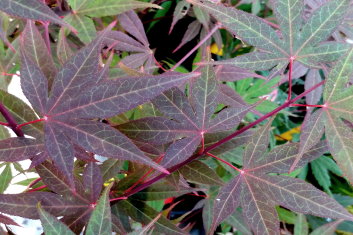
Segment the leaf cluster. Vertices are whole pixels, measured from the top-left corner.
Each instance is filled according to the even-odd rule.
[[[334,234],[336,230],[353,232],[353,216],[349,207],[353,204],[353,147],[352,118],[353,38],[352,18],[353,4],[351,0],[323,0],[320,4],[312,0],[228,1],[202,0],[158,1],[116,0],[0,0],[0,15],[0,162],[0,221],[8,231],[17,224],[11,216],[41,220],[45,234],[188,234],[196,227],[194,217],[202,217],[201,233],[233,232],[237,234],[273,235],[280,234]],[[175,52],[198,36],[201,40],[179,63],[165,64],[154,57],[156,48],[152,48],[141,19],[147,14],[154,15],[149,27],[158,27],[172,13],[169,34],[187,17],[192,18]],[[23,192],[8,193],[16,173],[24,174],[35,173],[36,177],[16,183],[26,187]],[[22,90],[29,104],[9,93],[9,83],[15,76],[19,76]],[[189,197],[197,197],[198,202],[176,216],[177,208]],[[299,138],[286,139],[277,134],[294,127],[300,131]],[[192,71],[187,71],[181,64],[197,50]],[[218,48],[217,56],[211,54],[211,47]],[[29,169],[23,169],[23,160],[30,163]],[[303,107],[306,112],[297,114]],[[326,222],[318,217],[328,218]]]

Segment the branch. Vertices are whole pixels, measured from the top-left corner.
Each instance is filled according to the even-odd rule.
[[[8,125],[14,132],[18,137],[24,137],[24,134],[21,129],[18,128],[18,125],[16,121],[12,116],[5,106],[1,103],[0,104],[0,111],[3,116],[6,120],[8,124]]]
[[[203,150],[203,152],[195,154],[188,159],[183,162],[176,165],[166,170],[172,173],[191,162],[200,157],[206,154],[210,151],[229,141],[247,130],[251,128],[284,109],[291,106],[294,103],[305,96],[312,91],[323,85],[325,82],[325,80],[322,81],[291,100],[286,102],[277,108],[253,122],[239,130],[235,131],[235,132]],[[170,174],[161,173],[161,174],[150,180],[142,184],[128,192],[124,193],[121,197],[128,197],[148,187],[163,178]]]

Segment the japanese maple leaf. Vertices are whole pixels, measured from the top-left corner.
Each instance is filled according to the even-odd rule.
[[[85,226],[91,226],[89,221],[99,206],[103,196],[107,203],[109,212],[100,211],[100,218],[105,217],[106,213],[111,217],[113,222],[109,221],[109,226],[114,225],[114,231],[121,233],[127,233],[123,230],[119,230],[123,227],[117,226],[117,221],[119,221],[115,215],[110,215],[109,199],[108,195],[111,187],[107,187],[102,194],[103,178],[99,166],[93,162],[88,163],[84,169],[81,178],[75,178],[75,186],[72,188],[70,181],[67,177],[63,176],[61,172],[52,164],[47,161],[35,168],[41,179],[51,192],[27,192],[18,194],[0,195],[0,211],[9,214],[34,219],[43,219],[42,212],[37,210],[39,203],[41,208],[54,217],[63,216],[60,220],[76,233],[80,233]],[[42,224],[45,228],[45,223]]]
[[[56,75],[49,96],[47,79],[37,64],[28,57],[25,51],[21,50],[21,85],[24,93],[38,114],[44,118],[39,119],[44,122],[44,137],[33,141],[27,140],[25,145],[16,150],[6,147],[2,154],[12,154],[20,153],[16,158],[27,156],[32,157],[44,151],[39,142],[44,138],[44,149],[46,154],[54,163],[57,168],[67,177],[74,189],[73,169],[75,153],[75,144],[89,152],[108,157],[135,161],[152,166],[156,169],[166,172],[163,167],[154,162],[135,146],[129,138],[110,126],[90,119],[99,118],[107,118],[131,109],[155,97],[164,91],[176,86],[199,74],[196,73],[189,74],[167,73],[158,76],[126,77],[111,81],[105,79],[106,70],[102,70],[99,66],[99,55],[104,40],[116,23],[112,23],[109,27],[100,33],[94,41],[82,49],[66,62]],[[18,146],[18,141],[12,141],[11,145]],[[37,145],[37,153],[33,152]]]
[[[320,109],[306,116],[303,126],[301,137],[301,146],[297,158],[292,167],[293,168],[302,156],[304,152],[319,141],[324,133],[330,149],[330,151],[343,173],[352,184],[353,182],[353,147],[352,149],[353,137],[352,130],[342,119],[351,122],[353,121],[352,115],[353,111],[352,105],[353,99],[352,95],[350,93],[353,88],[352,86],[347,86],[353,73],[353,48],[351,48],[346,55],[339,60],[331,70],[326,81],[323,95],[324,103]]]
[[[204,141],[205,135],[221,132],[237,127],[242,119],[253,107],[241,104],[233,108],[226,108],[213,117],[219,103],[218,84],[212,66],[208,65],[201,69],[201,77],[193,80],[190,86],[190,98],[186,97],[184,93],[178,88],[172,88],[156,98],[151,102],[167,117],[149,117],[129,122],[118,126],[118,129],[131,138],[141,141],[158,145],[173,142],[166,151],[164,158],[161,163],[162,166],[167,168],[175,165],[185,160],[192,155],[201,143],[201,152],[204,146]]]
[[[120,62],[124,65],[130,68],[136,69],[142,67],[145,73],[150,74],[154,71],[157,63],[153,52],[150,48],[149,42],[146,35],[143,25],[140,19],[137,14],[133,11],[129,11],[125,13],[118,16],[119,22],[126,32],[133,36],[133,38],[121,32],[115,31],[111,32],[108,36],[105,42],[108,46],[113,48],[118,51],[125,51],[133,53],[123,58]]]
[[[226,185],[220,189],[215,201],[213,211],[213,220],[210,233],[217,227],[217,225],[233,213],[236,208],[240,206],[245,220],[249,226],[256,235],[264,234],[273,235],[280,234],[280,226],[275,206],[278,205],[300,213],[345,220],[353,220],[353,216],[344,209],[341,205],[324,193],[302,180],[278,174],[286,173],[294,160],[299,149],[297,144],[287,144],[278,146],[271,151],[267,152],[269,141],[269,132],[272,121],[269,121],[253,135],[251,140],[246,147],[243,156],[243,169],[238,169],[239,175],[233,179]],[[298,165],[298,167],[302,167],[308,162],[322,155],[327,149],[325,142],[321,142],[306,153]]]
[[[208,1],[188,0],[211,14],[230,32],[243,41],[253,46],[258,50],[235,58],[217,62],[212,62],[212,64],[223,65],[231,65],[253,70],[267,70],[276,66],[278,70],[283,69],[289,62],[298,61],[307,66],[320,68],[320,62],[331,62],[336,60],[349,49],[345,43],[332,42],[320,43],[326,40],[340,24],[344,18],[350,3],[350,0],[335,0],[329,1],[314,11],[308,20],[304,23],[303,19],[304,1],[273,0],[272,4],[276,6],[274,11],[280,28],[281,36],[259,17],[231,7],[226,7],[221,4],[215,4]]]

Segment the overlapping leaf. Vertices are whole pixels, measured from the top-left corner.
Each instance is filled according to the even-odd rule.
[[[298,152],[298,145],[287,144],[276,148],[270,152],[266,154],[268,139],[266,136],[270,127],[269,123],[265,125],[253,136],[253,140],[246,147],[244,154],[244,166],[249,166],[242,169],[239,175],[221,189],[214,203],[214,215],[212,230],[224,219],[230,215],[238,206],[242,206],[242,211],[246,221],[249,225],[255,234],[280,234],[277,213],[274,206],[280,205],[294,211],[307,214],[312,214],[317,216],[352,220],[353,218],[347,211],[334,200],[311,185],[303,181],[286,176],[280,175],[269,175],[266,173],[281,173],[289,169]],[[315,150],[316,147],[306,153],[306,157],[301,159],[301,166],[311,160],[322,155],[325,150],[319,151]]]
[[[48,185],[48,188],[56,193],[43,192],[25,193],[13,195],[0,195],[0,211],[8,214],[20,216],[27,218],[41,218],[44,228],[49,230],[50,224],[61,224],[50,228],[56,230],[63,227],[62,221],[74,230],[75,225],[82,225],[81,230],[87,223],[91,234],[98,234],[92,231],[99,229],[101,222],[105,221],[104,229],[109,229],[111,225],[110,221],[102,220],[102,214],[109,217],[110,209],[108,197],[111,187],[107,187],[99,200],[99,197],[101,193],[102,181],[101,173],[98,166],[93,163],[88,163],[84,170],[83,179],[77,179],[75,175],[75,185],[71,184],[69,179],[62,175],[55,167],[55,166],[47,161],[40,165],[36,169],[44,184]],[[53,217],[55,216],[63,216],[60,222]],[[36,209],[39,202],[41,205],[39,210]],[[92,205],[97,205],[94,211]],[[92,221],[89,222],[90,216]]]
[[[137,221],[142,223],[147,224],[153,220],[158,214],[159,213],[143,202],[142,201],[134,200],[127,200],[125,201],[120,201],[117,205],[117,206],[121,211],[126,213],[127,214],[133,219]],[[170,221],[163,216],[161,216],[155,224],[155,231],[157,231],[161,233],[170,234],[185,234],[181,229],[176,226]]]
[[[115,23],[113,23],[100,33],[98,37],[68,60],[57,74],[49,97],[48,93],[47,80],[37,63],[34,63],[23,51],[22,56],[22,86],[25,94],[35,109],[44,117],[45,125],[44,139],[47,154],[53,160],[54,164],[68,180],[69,184],[74,187],[73,167],[75,152],[74,143],[84,149],[103,156],[140,162],[151,166],[161,171],[166,171],[146,156],[126,137],[108,125],[76,118],[106,118],[129,110],[155,97],[164,91],[198,75],[197,73],[186,74],[170,73],[157,76],[152,76],[119,78],[115,81],[104,81],[100,73],[106,74],[106,69],[99,69],[99,56],[101,48]],[[29,22],[26,30],[35,30],[33,23]],[[126,16],[134,19],[138,16],[131,14]],[[20,155],[25,159],[27,151]],[[145,36],[138,36],[143,40]],[[134,26],[141,28],[140,24]],[[34,48],[36,43],[32,41]],[[27,33],[34,36],[34,33]]]
[[[322,110],[319,110],[307,118],[306,124],[304,126],[301,147],[302,150],[315,144],[321,137],[323,133],[322,123],[324,123],[325,129],[325,133],[330,149],[330,151],[336,161],[349,181],[352,183],[353,179],[352,171],[353,167],[352,152],[353,154],[352,144],[353,136],[348,126],[343,122],[341,118],[352,121],[352,110],[351,106],[352,98],[351,92],[353,87],[346,88],[346,84],[353,73],[353,68],[352,64],[353,58],[353,49],[351,48],[348,52],[331,70],[326,82],[324,93],[324,106]],[[297,158],[298,159],[302,156],[299,154]]]
[[[33,0],[2,0],[0,3],[0,10],[5,12],[11,15],[19,17],[24,18],[41,21],[47,21],[61,25],[72,29],[72,26],[66,23],[58,16],[47,6],[43,3],[39,1]]]
[[[27,23],[25,28],[21,35],[21,49],[24,55],[41,70],[48,80],[49,86],[49,90],[56,74],[56,67],[53,60],[52,56],[50,55],[46,44],[35,24],[35,22],[31,20],[27,20]],[[39,96],[42,97],[48,97],[47,96]]]
[[[152,117],[134,121],[118,126],[118,129],[132,138],[149,143],[160,144],[167,143],[176,140],[167,150],[163,159],[161,165],[167,168],[175,165],[185,160],[193,154],[203,139],[205,135],[234,128],[238,125],[246,114],[252,107],[248,106],[244,106],[226,109],[217,114],[216,118],[212,118],[218,103],[218,85],[212,66],[205,66],[201,72],[201,77],[196,79],[191,83],[190,94],[190,101],[180,89],[176,88],[171,89],[156,98],[152,101],[157,108],[168,117],[174,120],[165,119],[160,117]],[[163,122],[170,123],[169,125],[164,125]]]
[[[330,1],[314,11],[307,23],[302,21],[303,16],[304,2],[300,1],[274,0],[272,1],[282,34],[282,40],[271,27],[258,17],[236,9],[232,7],[226,7],[221,4],[214,4],[207,2],[201,2],[197,0],[190,0],[190,2],[198,6],[211,14],[234,35],[243,41],[266,52],[254,52],[228,60],[211,63],[220,65],[229,64],[247,69],[256,70],[267,70],[279,65],[283,68],[289,61],[290,57],[294,58],[304,64],[312,66],[318,64],[319,60],[331,61],[335,61],[342,55],[341,52],[348,49],[345,45],[338,43],[332,42],[326,45],[319,45],[319,43],[325,41],[341,23],[347,11],[349,4],[349,0],[336,0]],[[329,58],[327,60],[322,58]],[[254,66],[255,64],[259,67]]]
[[[111,0],[107,1],[97,0],[92,0],[88,1],[82,0],[68,0],[69,3],[73,11],[73,13],[65,17],[65,21],[69,23],[78,29],[78,36],[81,40],[83,42],[87,44],[91,42],[96,36],[96,29],[92,17],[100,17],[114,15],[118,15],[131,10],[139,8],[146,8],[151,7],[156,8],[160,8],[158,5],[139,1],[133,0]]]
[[[112,234],[111,212],[109,200],[109,193],[112,185],[109,185],[104,191],[100,199],[99,199],[87,225],[86,234],[89,235],[93,235],[97,234],[108,235]]]
[[[66,225],[61,222],[54,216],[47,212],[39,206],[38,208],[38,212],[40,216],[41,221],[43,226],[43,228],[46,234],[59,235],[74,235],[74,234]]]

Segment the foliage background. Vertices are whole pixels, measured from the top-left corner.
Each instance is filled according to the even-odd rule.
[[[22,84],[24,74],[23,65],[25,60],[22,53],[32,60],[33,52],[39,53],[37,63],[50,84],[53,80],[59,64],[73,57],[75,52],[95,39],[98,31],[105,29],[116,19],[119,23],[113,28],[122,32],[130,38],[119,35],[108,40],[128,40],[128,45],[110,43],[116,53],[109,53],[111,48],[104,48],[98,63],[110,65],[109,78],[124,76],[140,76],[144,73],[161,74],[170,69],[186,74],[201,68],[216,65],[218,83],[223,85],[223,92],[230,89],[236,92],[230,103],[219,102],[212,115],[233,105],[238,109],[240,104],[254,109],[242,117],[238,127],[232,122],[232,130],[239,129],[252,123],[286,102],[291,87],[293,98],[324,79],[348,79],[352,77],[351,69],[353,62],[350,54],[340,57],[350,49],[353,38],[352,1],[345,1],[348,7],[335,8],[339,12],[334,15],[331,7],[341,1],[333,1],[326,11],[319,13],[328,18],[332,15],[332,23],[326,25],[329,32],[318,36],[304,54],[315,53],[319,55],[290,62],[279,53],[267,53],[265,49],[276,50],[262,41],[251,40],[252,36],[240,33],[236,23],[227,23],[225,18],[207,7],[207,3],[193,2],[194,6],[186,1],[87,1],[44,1],[47,6],[64,20],[56,19],[49,25],[46,20],[29,23],[22,16],[13,18],[14,12],[9,11],[4,4],[17,1],[6,0],[0,4],[1,16],[1,88],[0,99],[16,118],[19,123],[27,123],[43,116],[37,105],[40,101],[29,98],[36,113],[6,92],[13,75],[20,71]],[[173,174],[145,191],[147,195],[121,200],[112,204],[112,214],[121,216],[119,222],[113,220],[113,230],[122,233],[143,234],[182,233],[202,234],[211,227],[220,233],[251,234],[251,229],[257,234],[267,234],[261,230],[250,228],[238,209],[220,225],[208,215],[218,212],[213,206],[220,185],[235,178],[238,174],[231,166],[211,157],[204,157],[199,160],[188,164],[189,168],[179,170],[180,178]],[[327,97],[323,97],[323,89],[319,88],[293,106],[282,110],[269,122],[263,122],[255,126],[270,131],[268,149],[272,150],[284,144],[300,143],[302,155],[307,152],[321,139],[325,141],[335,139],[326,123],[326,133],[323,137],[324,124],[313,126],[310,112],[318,114]],[[324,192],[351,212],[353,203],[352,172],[348,166],[352,155],[342,156],[341,167],[336,164],[337,158],[332,157],[340,148],[348,148],[352,141],[348,137],[343,146],[336,146],[324,152],[314,160],[289,173],[279,172],[283,175],[304,180]],[[76,158],[73,168],[75,176],[84,182],[84,171],[90,167],[92,171],[107,171],[103,175],[104,184],[90,180],[98,185],[95,189],[103,202],[108,196],[111,201],[145,181],[154,177],[157,173],[140,164],[125,161],[95,157],[105,163],[97,168],[92,165],[92,155]],[[58,172],[58,167],[39,161],[36,168],[27,169],[17,162],[9,161],[5,159],[0,170],[1,194],[13,183],[25,186],[24,194],[32,191],[53,192],[64,196],[70,181],[62,188],[55,187],[56,180],[70,172]],[[332,218],[321,218],[294,212],[277,205],[281,234],[334,234],[352,234],[353,228],[352,222],[340,220],[332,223]],[[157,110],[152,103],[141,104],[137,107],[112,118],[99,117],[99,121],[108,122],[132,139],[143,142],[158,143],[159,153],[164,153],[171,142],[176,142],[182,137],[175,134],[164,136],[169,142],[148,135],[142,131],[147,127],[139,126],[130,121],[148,117],[162,117],[161,110]],[[279,34],[280,39],[286,37],[285,30],[277,28],[286,24],[275,17],[273,2],[255,0],[221,1],[225,4],[260,17]],[[242,167],[242,155],[252,143],[248,133],[243,141],[238,139],[212,153],[236,167]],[[57,231],[46,230],[47,234],[65,230],[57,220],[40,207],[41,203],[34,203],[44,226],[53,223]],[[328,1],[320,0],[287,1],[304,5],[304,19],[308,19],[311,13]],[[95,210],[97,214],[85,219],[85,234],[93,234],[96,226],[89,218],[100,219],[102,214],[109,215],[102,202]],[[181,67],[176,64],[217,26],[217,20],[226,28],[215,31],[211,38],[187,58]],[[330,76],[330,70],[344,58],[348,60],[347,73],[340,77]],[[23,126],[25,133],[38,138],[36,130],[44,130],[40,121]],[[351,136],[351,118],[344,113],[333,114],[345,121],[344,126],[348,131],[341,135]],[[132,12],[124,16],[135,21],[135,28],[129,29],[131,22],[124,23],[123,13],[133,8],[142,23],[137,24]],[[55,172],[54,181],[40,182],[37,177],[28,177],[28,173],[38,172],[42,178],[48,177],[48,172]],[[289,44],[291,40],[300,42],[301,38],[297,35],[292,39],[278,41],[278,45],[292,49],[301,46]],[[11,231],[13,221],[1,217],[2,232]],[[13,135],[11,128],[1,128],[3,140]],[[207,57],[207,45],[212,53],[213,62]],[[18,175],[27,175],[28,179],[18,182]],[[131,8],[121,8],[123,2],[130,2]],[[233,132],[219,133],[218,140]],[[103,10],[92,10],[98,6],[108,6]],[[181,128],[166,124],[169,130]],[[343,108],[349,111],[351,106],[348,102]],[[307,35],[313,35],[315,30],[308,29]],[[109,187],[113,187],[114,194],[109,195]],[[100,221],[106,225],[112,226],[110,221]],[[256,28],[257,20],[253,26],[250,20],[248,26]],[[313,28],[321,26],[312,21]],[[30,35],[34,36],[39,40],[30,40]],[[195,85],[192,80],[187,89]],[[349,88],[352,83],[348,82],[344,86]],[[318,107],[306,107],[306,103]],[[71,32],[73,26],[78,34]],[[66,225],[73,218],[67,218]],[[291,76],[291,85],[287,80]],[[101,192],[101,185],[106,189]],[[306,137],[314,133],[314,137]]]

